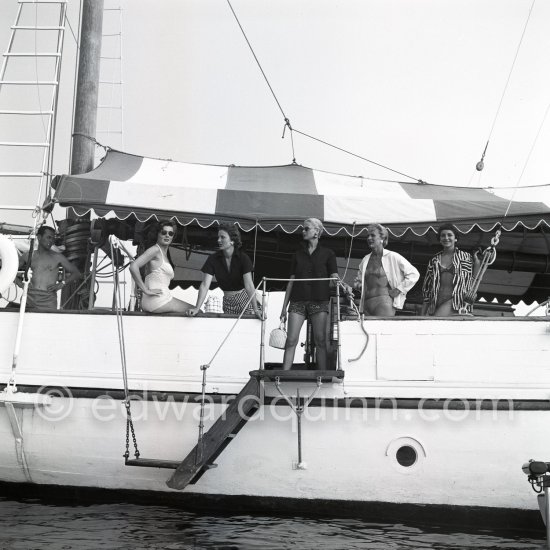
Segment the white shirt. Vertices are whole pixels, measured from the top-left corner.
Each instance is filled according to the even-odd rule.
[[[407,293],[415,284],[419,278],[419,272],[411,263],[398,253],[384,249],[381,261],[382,265],[387,277],[391,289],[397,289],[401,292],[393,299],[393,306],[397,309],[402,309]],[[361,281],[362,288],[361,305],[363,302],[363,294],[365,291],[365,273],[371,254],[367,254],[359,264],[358,280]]]

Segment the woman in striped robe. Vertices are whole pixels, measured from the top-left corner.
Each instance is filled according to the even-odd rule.
[[[430,315],[444,317],[458,314],[464,306],[469,313],[472,306],[465,301],[466,295],[479,268],[480,262],[476,254],[466,252],[457,248],[457,229],[451,224],[444,224],[438,228],[438,237],[443,250],[434,256],[429,262],[423,284],[423,298],[422,315]]]

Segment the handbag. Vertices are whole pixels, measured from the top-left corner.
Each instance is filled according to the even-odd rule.
[[[287,333],[285,329],[285,323],[281,321],[280,327],[272,330],[270,334],[269,342],[269,346],[280,349],[284,349],[285,347],[287,337]]]
[[[206,313],[219,313],[223,314],[224,312],[222,303],[222,299],[218,296],[210,295],[206,301],[204,309]]]

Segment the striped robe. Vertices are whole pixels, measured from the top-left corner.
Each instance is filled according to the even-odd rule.
[[[471,305],[465,302],[465,296],[472,283],[474,262],[472,254],[456,248],[453,257],[453,264],[454,268],[452,298],[452,310],[458,312],[464,305],[470,313],[471,309]],[[433,315],[435,311],[440,287],[440,270],[442,251],[431,259],[428,265],[422,288],[424,302],[429,304],[428,309],[428,315]]]

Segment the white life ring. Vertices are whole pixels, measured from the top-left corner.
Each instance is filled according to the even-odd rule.
[[[5,292],[15,279],[18,269],[18,253],[12,240],[3,235],[0,235],[0,258],[1,262],[0,275],[0,294]]]

